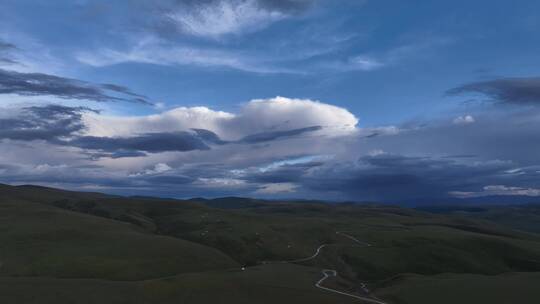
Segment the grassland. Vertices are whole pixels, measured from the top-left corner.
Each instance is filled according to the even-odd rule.
[[[376,294],[392,303],[399,304],[453,304],[457,303],[464,304],[509,304],[513,303],[528,304],[536,304],[540,298],[540,291],[539,287],[540,273],[510,273],[493,276],[466,274],[443,274],[432,276],[408,275],[401,276],[388,282],[389,287],[379,289]]]
[[[100,303],[123,304],[155,303],[172,304],[184,303],[195,304],[218,303],[233,303],[246,304],[259,303],[263,304],[288,303],[310,303],[314,304],[349,303],[357,303],[347,297],[325,292],[316,288],[313,284],[321,275],[319,269],[285,264],[278,264],[253,267],[243,271],[238,268],[234,270],[185,274],[167,278],[132,282],[89,279],[17,278],[0,278],[0,302],[24,304],[36,303],[43,304],[56,304],[60,303],[83,304]]]
[[[21,201],[3,201],[0,205],[0,276],[42,276],[80,278],[97,278],[117,280],[135,280],[176,274],[181,273],[235,267],[236,263],[226,255],[215,249],[191,242],[170,237],[153,235],[131,224],[65,210],[45,205]]]
[[[527,298],[539,299],[534,286],[540,285],[540,237],[530,230],[526,232],[490,221],[488,217],[475,217],[464,213],[432,212],[377,205],[331,204],[316,202],[273,202],[234,198],[215,200],[198,199],[186,201],[108,196],[95,193],[80,193],[30,186],[18,187],[0,186],[0,301],[8,303],[274,303],[349,303],[347,297],[327,293],[314,287],[324,268],[337,270],[340,277],[328,281],[344,291],[360,294],[361,282],[391,303],[424,303],[440,292],[451,292],[457,285],[477,283],[478,299],[486,299],[490,284],[517,284],[521,280],[520,294]],[[263,264],[264,261],[282,261],[310,256],[320,244],[328,244],[315,259],[296,264]],[[373,245],[363,246],[338,233],[338,230]],[[463,300],[466,294],[456,292],[454,299]],[[249,266],[246,271],[240,271],[240,266]]]

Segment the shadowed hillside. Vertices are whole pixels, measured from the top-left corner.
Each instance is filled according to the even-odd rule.
[[[259,292],[230,293],[230,299],[239,298],[261,302],[264,294],[272,294],[272,301],[279,301],[280,297],[310,300],[313,296],[325,304],[324,292],[313,286],[323,268],[337,270],[340,278],[327,282],[337,289],[357,294],[363,293],[359,286],[364,283],[382,297],[397,303],[422,303],[422,295],[400,294],[400,286],[421,286],[417,278],[439,280],[444,273],[454,273],[456,280],[467,280],[475,275],[488,285],[506,278],[504,274],[518,272],[540,272],[540,237],[532,232],[523,232],[490,222],[487,216],[476,217],[452,212],[431,212],[373,204],[329,204],[313,202],[261,201],[251,199],[229,198],[213,200],[195,199],[186,201],[135,197],[130,198],[91,193],[81,193],[31,186],[1,186],[0,191],[0,266],[0,276],[7,293],[25,303],[31,303],[33,298],[21,290],[36,283],[35,296],[54,302],[58,297],[72,299],[76,294],[89,293],[90,288],[98,290],[93,299],[101,302],[104,295],[114,295],[110,303],[157,301],[161,303],[193,297],[193,304],[212,300],[199,288],[226,291],[228,286],[245,286],[246,290],[261,288]],[[323,244],[324,248],[313,259],[301,259],[313,255],[316,248]],[[274,264],[270,261],[301,260],[292,264]],[[423,276],[394,279],[405,273],[412,273]],[[244,272],[240,271],[240,265],[256,266]],[[521,275],[514,275],[511,282],[518,282]],[[282,278],[298,278],[285,283]],[[276,295],[268,286],[276,286]],[[328,302],[335,296],[328,293]],[[537,275],[524,278],[536,280]],[[186,294],[181,288],[193,290]],[[432,289],[439,285],[425,285]]]

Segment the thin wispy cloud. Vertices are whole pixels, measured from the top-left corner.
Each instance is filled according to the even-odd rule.
[[[254,32],[262,29],[275,22],[285,19],[310,7],[316,1],[308,0],[279,0],[275,1],[257,0],[213,0],[209,1],[180,1],[175,3],[175,5],[165,6],[161,17],[163,22],[174,28],[180,33],[206,38],[215,39],[219,39],[225,35],[239,35]]]
[[[248,31],[255,31],[265,26],[270,23],[283,19],[286,15],[278,11],[268,10],[259,6],[256,0],[248,0],[244,1],[218,1],[215,3],[205,3],[194,5],[190,8],[181,8],[166,14],[167,18],[178,27],[180,31],[189,34],[202,37],[217,38],[226,34],[239,34]]]
[[[76,55],[77,60],[82,63],[97,67],[101,67],[125,63],[141,63],[157,65],[174,66],[181,66],[190,65],[208,68],[226,68],[235,70],[265,74],[300,74],[303,72],[297,70],[285,67],[281,67],[268,62],[264,62],[250,54],[244,54],[240,51],[235,51],[207,48],[189,47],[172,45],[168,43],[163,43],[152,39],[147,42],[143,42],[131,49],[125,51],[109,49],[102,49],[91,52],[81,52]]]
[[[0,66],[4,65],[8,65],[17,64],[17,62],[13,57],[12,52],[18,48],[13,44],[8,42],[6,42],[0,39]]]

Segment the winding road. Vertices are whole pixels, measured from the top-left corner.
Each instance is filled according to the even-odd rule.
[[[305,258],[298,259],[294,260],[286,261],[288,263],[302,262],[311,260],[316,258],[319,254],[321,250],[322,249],[331,244],[323,244],[317,248],[315,252],[312,256]]]
[[[365,297],[360,296],[340,291],[322,286],[323,282],[330,277],[334,277],[338,275],[336,270],[325,269],[323,270],[322,271],[323,277],[316,283],[315,284],[316,287],[327,291],[339,294],[351,297],[367,302],[372,303],[382,304],[386,304],[388,303],[373,298]]]
[[[388,304],[385,302],[372,297],[366,297],[344,292],[326,287],[322,286],[325,280],[331,277],[336,277],[338,274],[336,270],[330,269],[323,269],[322,272],[323,276],[320,280],[315,283],[315,287],[319,288],[326,291],[335,293],[355,298],[366,302],[380,304]],[[334,244],[323,244],[318,247],[313,255],[308,257],[299,259],[285,261],[281,261],[278,263],[292,263],[305,262],[316,258],[320,253],[322,249],[326,247]],[[371,247],[372,245],[366,242],[358,240],[358,239],[346,233],[341,231],[337,231],[336,234],[341,235],[359,244],[363,247]],[[369,291],[364,283],[362,283],[361,286],[363,290],[367,293]],[[263,262],[264,265],[271,262]]]

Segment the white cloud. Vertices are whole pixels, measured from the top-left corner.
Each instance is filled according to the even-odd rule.
[[[463,115],[465,116],[460,116],[454,119],[453,122],[454,124],[459,125],[464,125],[471,124],[475,122],[475,118],[473,116],[469,115]]]
[[[198,186],[214,188],[233,188],[244,187],[248,184],[243,180],[231,178],[199,178],[196,183]]]
[[[152,172],[156,173],[160,173],[168,171],[172,169],[171,167],[164,163],[157,163],[152,171]]]
[[[365,71],[370,71],[378,69],[384,66],[384,63],[383,63],[376,59],[368,56],[365,56],[361,55],[350,59],[349,65],[350,69]]]
[[[144,170],[143,172],[140,172],[133,175],[131,176],[149,175],[158,174],[166,172],[172,170],[172,168],[168,165],[165,163],[157,163],[153,168]]]
[[[279,97],[268,99],[260,99],[252,100],[243,107],[235,128],[239,128],[243,130],[250,129],[259,132],[270,129],[293,129],[314,126],[322,126],[325,130],[325,134],[330,135],[338,135],[349,134],[355,131],[358,120],[354,115],[344,108],[308,99],[295,99]]]
[[[207,130],[218,131],[223,123],[234,118],[235,114],[219,111],[215,111],[205,107],[180,107],[158,114],[143,116],[122,117],[114,116],[109,116],[93,113],[86,113],[83,117],[84,122],[87,127],[87,135],[96,136],[106,136],[110,137],[119,136],[131,136],[136,134],[145,133],[183,131],[192,128],[209,129]]]
[[[368,155],[373,157],[388,154],[383,150],[379,149],[375,149],[368,152]]]
[[[98,136],[128,136],[143,133],[181,131],[193,128],[207,129],[216,133],[225,139],[234,140],[252,134],[273,131],[282,131],[315,126],[324,127],[316,134],[327,136],[338,136],[350,134],[357,130],[358,119],[346,109],[332,105],[307,99],[293,99],[282,97],[267,99],[259,99],[253,100],[243,105],[238,113],[232,113],[217,111],[204,107],[180,107],[156,115],[129,117],[120,117],[106,116],[94,113],[86,113],[83,118],[87,129],[87,135]]]
[[[259,189],[254,192],[257,194],[275,194],[290,193],[294,193],[298,187],[299,186],[292,183],[273,183],[271,184],[266,184],[262,185]]]

